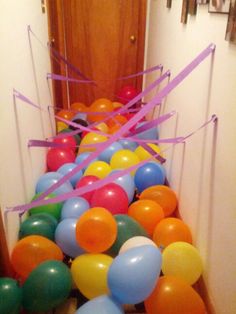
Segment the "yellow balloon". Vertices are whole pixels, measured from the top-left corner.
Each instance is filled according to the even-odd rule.
[[[116,109],[114,108],[119,108],[123,106],[123,104],[119,102],[112,102],[113,108]]]
[[[57,132],[59,132],[63,130],[64,129],[68,128],[68,125],[65,123],[61,121],[58,121],[56,124],[56,128]]]
[[[97,129],[102,132],[104,133],[108,133],[109,129],[106,123],[103,122],[99,123],[97,126],[96,124],[96,129]]]
[[[198,280],[202,273],[203,269],[203,265],[201,257],[197,249],[192,245],[186,242],[174,242],[165,248],[162,255],[163,259],[162,266],[162,271],[165,275],[169,276],[173,276],[181,278],[186,282],[191,285],[192,285]]]
[[[96,176],[102,179],[103,178],[105,178],[112,170],[109,164],[103,161],[94,161],[88,166],[84,173],[84,176],[91,175]]]
[[[93,133],[95,132],[91,132],[87,134],[86,134],[82,140],[80,144],[79,151],[79,153],[86,152],[91,152],[96,150],[96,144],[101,143],[101,142],[105,142],[107,139],[107,137],[99,134]],[[91,144],[95,144],[94,146],[83,146],[86,145],[93,145]]]
[[[107,274],[110,266],[113,260],[113,258],[107,255],[103,254],[83,254],[74,259],[71,266],[71,271],[73,279],[77,287],[80,291],[86,298],[91,299],[104,294],[109,294],[109,289],[107,283]]]
[[[139,157],[133,152],[127,149],[122,149],[124,150],[120,150],[113,154],[112,159],[111,157],[110,164],[112,169],[126,169],[130,167],[139,163],[140,161]],[[135,172],[136,171],[132,171],[131,174],[134,174]]]
[[[152,155],[146,150],[141,146],[139,146],[135,149],[134,153],[137,154],[137,155],[141,161],[145,160],[151,157]],[[150,147],[157,153],[161,155],[162,156],[160,147],[157,145],[152,143],[148,143],[150,144],[146,144]],[[156,160],[154,156],[153,159],[155,159]]]

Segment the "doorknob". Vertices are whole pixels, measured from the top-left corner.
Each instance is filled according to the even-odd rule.
[[[131,43],[135,43],[136,41],[136,36],[135,35],[131,35],[130,37],[130,41]]]

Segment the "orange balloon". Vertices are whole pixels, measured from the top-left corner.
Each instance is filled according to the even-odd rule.
[[[112,102],[108,99],[104,98],[100,98],[93,102],[90,107],[91,114],[88,115],[88,120],[91,122],[103,121],[107,116],[107,114],[102,114],[103,113],[108,113],[113,111],[113,107]],[[92,112],[96,112],[94,113],[100,112],[102,113],[100,114],[92,114]]]
[[[163,185],[156,185],[148,188],[143,191],[140,195],[140,199],[149,199],[153,200],[159,204],[162,208],[164,212],[165,217],[170,216],[175,210],[177,206],[177,198],[175,193],[172,189],[167,186]]]
[[[150,200],[138,200],[130,205],[128,211],[128,215],[130,216],[140,223],[150,236],[151,235],[152,235],[155,228],[159,221],[164,218],[164,213],[162,207],[154,201]]]
[[[205,314],[206,312],[205,306],[203,301],[199,295],[192,287],[182,280],[178,278],[170,276],[164,276],[159,278],[158,282],[155,288],[149,297],[145,301],[145,307],[148,314]]]
[[[42,236],[35,235],[31,235],[24,238],[17,242],[12,252],[11,258],[11,262],[13,267],[15,271],[21,278],[26,279],[32,270],[38,266],[41,263],[47,260],[56,260],[63,261],[63,254],[61,250],[55,243],[48,239]]]
[[[67,110],[62,110],[57,113],[55,114],[58,116],[67,120],[70,120],[74,117],[75,113],[71,111]]]
[[[88,111],[88,107],[83,103],[79,102],[74,102],[76,103],[71,104],[70,108],[79,112],[86,112]]]
[[[172,217],[168,218],[166,218],[159,222],[155,228],[153,235],[153,240],[156,244],[158,246],[164,248],[170,244],[174,242],[178,242],[180,241],[187,242],[191,244],[192,242],[192,237],[191,232],[188,226],[180,219]]]
[[[121,126],[125,124],[128,121],[127,118],[121,115],[117,115],[113,117],[107,121],[107,124],[109,128],[113,128],[112,127],[117,125]]]
[[[76,227],[76,239],[79,244],[82,248],[88,252],[95,253],[99,253],[105,251],[112,246],[116,239],[117,233],[117,226],[116,221],[113,216],[109,211],[102,207],[94,207],[82,214],[77,222]]]
[[[107,133],[112,134],[113,134],[117,132],[121,127],[121,126],[117,124],[117,125],[112,126],[114,127],[109,128],[109,132]]]

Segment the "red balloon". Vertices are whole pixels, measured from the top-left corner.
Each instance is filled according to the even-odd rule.
[[[103,207],[110,211],[113,214],[127,214],[128,210],[128,198],[126,193],[123,188],[118,185],[114,183],[111,183],[107,184],[101,188],[96,190],[93,195],[91,199],[91,206],[94,207]]]
[[[48,150],[47,157],[47,166],[49,171],[57,171],[60,167],[66,163],[73,163],[75,160],[75,156],[74,152],[70,149],[52,148]]]
[[[119,92],[118,93],[118,99],[122,104],[126,104],[131,100],[138,95],[138,92],[134,86],[128,85],[127,86],[123,86]]]
[[[71,149],[72,149],[74,153],[76,150],[76,143],[77,145],[75,138],[72,136],[64,136],[66,137],[62,137],[53,139],[53,142],[56,143],[66,145],[66,148]]]
[[[76,185],[76,189],[87,186],[87,185],[91,185],[95,182],[99,180],[100,180],[97,176],[89,175],[88,176],[84,176],[78,181]],[[91,191],[81,195],[80,196],[84,198],[89,202],[90,202],[92,197],[94,193],[94,191]]]

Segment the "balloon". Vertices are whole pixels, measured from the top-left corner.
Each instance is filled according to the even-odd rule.
[[[56,229],[55,236],[55,241],[56,243],[66,255],[67,255],[74,258],[84,253],[84,251],[78,244],[75,237],[75,233],[77,220],[76,218],[69,218],[61,221],[58,225]]]
[[[77,218],[78,219],[81,215],[82,214],[90,208],[90,206],[88,202],[85,198],[81,197],[73,197],[66,200],[63,205],[61,213],[61,219],[73,218]]]
[[[140,194],[139,198],[142,199],[149,199],[154,201],[158,203],[162,208],[164,212],[165,216],[169,216],[174,212],[177,207],[177,198],[175,193],[172,189],[167,186],[163,185],[156,185],[150,187],[146,189]]]
[[[84,112],[88,111],[89,108],[83,103],[81,102],[74,102],[76,103],[72,103],[70,107],[70,109],[80,112]]]
[[[103,161],[94,161],[94,162],[90,164],[87,168],[84,173],[85,176],[87,176],[91,175],[99,177],[100,179],[104,178],[111,172],[111,168],[109,164]]]
[[[139,193],[140,193],[147,188],[154,185],[163,185],[165,181],[165,171],[163,167],[163,166],[158,163],[151,162],[147,162],[147,163],[143,165],[137,169],[134,178],[135,184],[137,188]]]
[[[201,257],[198,251],[195,247],[190,244],[186,242],[174,242],[166,247],[163,252],[163,261],[162,270],[165,275],[169,275],[178,277],[182,279],[191,285],[197,281],[201,275],[203,270],[203,265]]]
[[[49,239],[50,240],[54,241],[54,236],[57,225],[57,220],[52,215],[44,213],[40,213],[27,217],[20,225],[19,234],[19,238],[21,239],[27,236],[32,235],[40,235],[45,237]]]
[[[41,176],[37,182],[36,187],[36,193],[40,193],[44,192],[50,188],[53,185],[63,178],[63,175],[57,172],[47,172]],[[70,192],[74,189],[69,181],[67,181],[64,183],[59,187],[53,191],[54,194],[59,195],[69,192]]]
[[[59,122],[56,122],[56,129],[57,133],[58,133],[67,128],[69,126],[67,124],[61,121],[57,121]]]
[[[148,237],[147,233],[146,232],[141,225],[132,218],[127,215],[115,215],[114,217],[116,221],[118,230],[117,232],[117,236],[115,241],[111,248],[109,250],[109,254],[116,256],[118,253],[122,245],[129,239],[135,236],[141,236]]]
[[[145,307],[148,314],[191,314],[205,314],[206,310],[203,302],[201,298],[198,294],[192,287],[182,280],[178,278],[171,276],[164,276],[159,279],[157,284],[150,296],[146,299],[145,303]]]
[[[86,134],[81,141],[79,149],[79,154],[83,153],[84,152],[92,152],[96,150],[97,148],[97,144],[104,142],[107,140],[107,137],[93,132],[90,132]]]
[[[14,247],[11,256],[11,262],[13,267],[15,271],[19,276],[23,278],[27,278],[31,271],[35,268],[41,263],[47,260],[53,259],[58,260],[63,260],[63,255],[61,250],[55,243],[48,239],[44,237],[36,235],[32,235],[24,238],[18,241]]]
[[[118,93],[117,97],[118,97],[119,102],[123,104],[127,104],[130,101],[139,94],[138,93],[138,92],[134,86],[130,85],[125,85],[127,86],[123,86]]]
[[[123,106],[123,104],[119,102],[115,101],[116,102],[112,102],[113,108],[117,110],[121,107]]]
[[[118,142],[121,144],[124,149],[129,149],[127,150],[135,151],[135,150],[138,146],[138,144],[134,141],[129,140],[124,138],[125,139],[120,139]]]
[[[72,280],[70,271],[66,265],[62,262],[54,260],[50,260],[42,263],[36,268],[32,272],[27,279],[23,285],[23,306],[27,311],[32,312],[41,312],[48,311],[64,302],[68,298],[71,288],[72,284]]]
[[[113,298],[109,296],[105,295],[104,296],[100,296],[91,300],[87,302],[78,309],[75,313],[76,314],[90,314],[94,313],[99,314],[126,314],[123,310],[121,305]]]
[[[98,207],[103,207],[110,211],[113,214],[123,213],[127,213],[128,209],[128,198],[126,192],[117,184],[113,183],[109,183],[100,188],[95,190],[91,199],[91,206],[93,207],[100,206]]]
[[[106,123],[102,122],[98,124],[95,126],[95,129],[97,129],[102,132],[104,133],[108,133],[109,128],[108,127]]]
[[[99,181],[99,178],[97,176],[91,175],[86,175],[79,180],[76,185],[76,189],[90,185],[91,185],[95,182]],[[91,191],[83,194],[79,195],[84,198],[90,203],[92,196],[94,192],[94,190]]]
[[[133,200],[135,192],[135,186],[133,177],[129,174],[127,174],[120,177],[119,177],[113,181],[115,183],[122,187],[126,193],[127,194],[129,203],[131,203]],[[119,171],[120,170],[112,170],[109,175],[113,174]]]
[[[157,161],[157,159],[150,154],[146,149],[141,146],[139,146],[135,149],[134,153],[138,156],[141,161],[143,161],[152,157],[154,161],[158,162]],[[160,147],[158,145],[151,143],[146,144],[151,148],[158,154],[161,156],[162,156]]]
[[[128,215],[130,216],[138,222],[139,222],[141,226],[145,229],[147,233],[151,236],[156,226],[164,217],[164,213],[162,207],[155,202],[151,200],[139,200],[137,201],[132,203],[129,208],[128,211]]]
[[[120,125],[118,126],[124,125],[128,121],[126,117],[122,115],[118,114],[119,115],[114,116],[110,119],[107,122],[108,127],[111,128],[116,125]]]
[[[67,120],[71,120],[75,114],[73,114],[75,113],[69,110],[61,110],[55,114],[57,115],[55,116],[58,116],[62,118]]]
[[[92,112],[88,115],[88,119],[90,122],[94,122],[103,121],[107,116],[107,114],[105,114],[113,111],[113,107],[112,102],[108,99],[104,98],[100,98],[93,102],[90,107],[90,112]],[[101,111],[101,115],[96,113],[100,113]],[[93,113],[94,111],[94,115]]]
[[[157,247],[156,245],[153,241],[146,237],[142,236],[136,236],[129,239],[125,242],[124,243],[121,247],[119,251],[119,254],[121,254],[131,249],[132,248],[141,246],[146,245],[154,245],[152,246]]]
[[[127,149],[123,149],[116,152],[112,157],[110,161],[111,168],[114,169],[125,169],[130,167],[139,163],[140,161],[139,157],[133,152]],[[131,172],[134,173],[134,172],[135,171]]]
[[[108,163],[110,163],[110,160],[114,153],[118,151],[123,149],[122,145],[118,142],[115,142],[113,143],[104,150],[102,152],[99,156],[99,159]]]
[[[83,254],[75,259],[72,263],[71,267],[71,271],[73,279],[77,287],[80,291],[86,298],[91,299],[104,294],[108,294],[109,290],[107,284],[107,276],[108,270],[113,260],[110,256],[103,254]]]
[[[80,154],[76,157],[75,162],[78,165],[88,158],[91,154],[91,152],[85,152]],[[98,160],[98,158],[96,158],[92,160],[89,164],[93,162]],[[83,173],[87,167],[88,166],[86,166],[82,168]]]
[[[62,174],[64,176],[71,172],[75,168],[78,166],[76,163],[66,163],[60,167],[57,171],[58,172]],[[72,176],[69,180],[73,187],[75,187],[77,182],[80,180],[83,175],[83,174],[82,170],[79,170],[76,174]]]
[[[79,145],[81,140],[80,135],[78,134],[77,134],[73,135],[73,136],[76,141],[76,144]],[[62,133],[68,133],[72,132],[71,129],[68,128],[68,125],[67,128],[62,130],[58,132],[59,134]]]
[[[5,314],[18,314],[20,311],[22,299],[22,290],[18,285],[17,281],[11,278],[3,277],[1,278],[0,279],[0,313]]]
[[[81,125],[85,127],[89,126],[88,125],[87,121],[86,120],[86,115],[80,113],[78,114],[77,114],[73,117],[72,122],[77,123],[75,124]],[[79,126],[77,127],[70,125],[69,124],[69,129],[74,130],[80,129],[79,128]]]
[[[47,166],[49,171],[57,171],[63,164],[67,163],[74,162],[75,158],[75,154],[74,153],[71,149],[55,148],[50,148],[47,153]]]
[[[94,207],[89,210],[83,214],[82,214],[77,223],[76,228],[76,239],[80,246],[87,251],[93,253],[99,253],[107,250],[114,242],[116,238],[117,234],[117,226],[116,222],[114,218],[110,212],[104,208],[100,207]]]
[[[53,143],[61,144],[67,147],[64,147],[70,149],[74,152],[76,151],[76,146],[77,144],[75,138],[72,136],[66,136],[66,132],[65,134],[65,137],[58,137],[53,139]],[[64,148],[63,146],[62,148]]]
[[[161,253],[158,248],[151,245],[145,245],[143,246],[135,247],[115,257],[108,271],[108,286],[112,294],[120,303],[127,304],[135,304],[144,301],[151,293],[155,287],[158,278],[160,274],[162,258]]]
[[[60,220],[62,207],[62,202],[58,203],[54,203],[40,206],[34,207],[29,210],[29,214],[32,215],[43,213],[49,214],[54,217],[58,220]],[[56,194],[50,193],[52,194],[48,194],[44,199],[45,200],[56,197]],[[38,193],[33,197],[32,201],[37,199],[41,194],[42,193]]]
[[[115,134],[121,127],[121,126],[117,124],[109,128],[109,134]]]
[[[170,244],[174,242],[178,242],[180,241],[185,242],[192,243],[192,237],[191,232],[188,226],[181,220],[177,218],[171,217],[170,218],[166,218],[159,222],[156,226],[153,235],[153,240],[156,244],[158,246],[164,248]]]
[[[137,134],[135,134],[135,137],[142,139],[151,140],[149,139],[155,140],[159,138],[158,130],[157,127],[153,127]],[[136,124],[135,130],[136,130],[141,127],[144,127],[150,121],[143,121]]]

